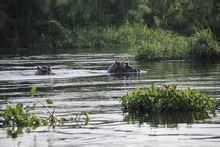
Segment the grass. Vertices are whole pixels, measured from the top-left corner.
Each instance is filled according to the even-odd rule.
[[[108,47],[133,47],[135,46],[137,41],[136,30],[140,25],[134,25],[132,26],[128,24],[125,24],[118,27],[114,26],[100,27],[78,28],[75,28],[73,31],[74,40],[73,42],[73,46],[78,48],[82,48],[101,47],[103,48]]]
[[[139,61],[155,60],[162,59],[182,59],[203,60],[209,60],[218,59],[220,56],[220,48],[218,44],[214,39],[214,37],[212,33],[209,29],[203,30],[197,33],[190,37],[188,37],[180,36],[171,32],[166,31],[159,29],[155,29],[157,30],[149,30],[151,35],[140,43],[136,48],[135,58]]]
[[[117,27],[115,26],[100,27],[76,28],[72,31],[72,37],[73,39],[72,43],[72,47],[81,48],[88,48],[97,47],[101,48],[112,47],[123,47],[132,48],[135,53],[135,59],[139,61],[155,60],[162,59],[194,59],[192,60],[218,59],[220,56],[220,48],[218,44],[214,39],[213,34],[210,29],[202,30],[189,37],[179,35],[172,32],[163,30],[159,28],[155,29],[149,29],[146,25],[140,24],[133,24],[125,23]]]
[[[213,34],[210,29],[201,30],[193,35],[188,37],[179,35],[174,33],[170,31],[166,31],[160,28],[150,29],[145,25],[136,23],[132,24],[128,23],[128,22],[118,26],[97,26],[79,27],[71,29],[64,28],[58,21],[53,20],[44,25],[44,29],[38,38],[33,41],[33,49],[30,49],[30,53],[33,50],[42,51],[49,50],[56,53],[61,52],[67,49],[74,49],[78,48],[86,50],[88,48],[127,48],[132,49],[135,55],[135,59],[139,61],[143,61],[165,59],[181,59],[206,60],[218,59],[220,56],[220,47],[217,42],[214,38]],[[25,52],[28,50],[26,48]]]
[[[177,112],[214,112],[217,104],[216,100],[205,95],[196,90],[190,89],[190,88],[182,90],[178,90],[176,89],[177,85],[165,85],[162,89],[158,89],[153,86],[149,88],[145,89],[140,89],[142,88],[138,87],[133,92],[129,93],[121,98],[121,104],[124,112],[135,113],[139,114],[150,113],[156,113]]]

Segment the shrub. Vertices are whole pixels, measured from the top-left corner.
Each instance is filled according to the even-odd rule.
[[[190,41],[188,45],[188,54],[189,58],[198,59],[218,59],[216,58],[220,57],[220,47],[219,47],[217,42],[214,39],[213,33],[212,33],[210,29],[205,29],[207,30],[203,30],[196,33],[194,35]]]
[[[38,49],[59,49],[70,48],[72,45],[72,40],[71,31],[66,28],[60,24],[61,23],[55,20],[51,20],[47,22],[43,24],[42,23],[41,29],[41,33],[39,37],[39,39],[34,42],[33,48]]]
[[[141,61],[160,59],[213,59],[217,59],[220,55],[220,48],[218,44],[214,39],[213,35],[210,29],[204,30],[201,31],[196,33],[191,37],[186,37],[177,35],[170,32],[161,30],[162,29],[157,29],[155,30],[149,29],[147,34],[145,35],[146,37],[139,43],[135,49],[136,50],[135,59]]]
[[[185,51],[186,51],[187,45],[188,40],[187,37],[182,37],[167,31],[165,31],[161,29],[154,29],[156,30],[149,29],[145,39],[140,43],[138,45],[136,48],[136,52],[135,56],[136,60],[146,61],[146,60],[165,59],[178,59],[182,58]]]
[[[166,85],[161,89],[157,89],[153,86],[150,86],[152,87],[146,89],[142,89],[139,87],[136,88],[135,91],[129,93],[121,98],[121,102],[122,106],[124,112],[128,112],[137,113],[137,114],[159,112],[159,113],[168,112],[177,112],[192,111],[208,111],[212,112],[215,110],[216,104],[216,100],[209,97],[210,96],[205,96],[205,95],[196,90],[190,89],[190,88],[182,90],[178,90],[176,89],[177,85]]]

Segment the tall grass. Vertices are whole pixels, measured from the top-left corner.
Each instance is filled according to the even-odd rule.
[[[198,60],[213,59],[218,59],[220,56],[220,48],[218,44],[214,39],[212,32],[208,29],[200,31],[193,35],[194,36],[188,37],[180,36],[171,32],[160,30],[162,29],[158,29],[154,30],[149,30],[150,34],[150,36],[146,37],[136,48],[135,58],[138,60],[142,61],[160,59],[194,59]]]
[[[210,29],[206,29],[206,30],[201,31],[194,34],[192,38],[190,40],[188,44],[188,53],[189,57],[193,58],[194,59],[218,59],[216,58],[220,57],[220,47],[217,42],[213,39],[213,34]]]
[[[73,31],[73,39],[74,37],[73,45],[79,48],[96,47],[132,47],[136,46],[137,42],[137,38],[135,29],[137,29],[135,27],[128,24],[125,24],[118,27],[114,26],[101,27],[81,28],[75,28]]]
[[[174,59],[181,58],[184,53],[186,52],[188,39],[187,37],[181,37],[170,32],[159,29],[154,29],[156,30],[149,30],[149,36],[148,36],[144,39],[142,41],[137,47],[136,50],[136,60],[145,60],[164,59]]]
[[[100,27],[82,28],[75,28],[72,33],[74,38],[73,45],[75,47],[81,48],[92,47],[122,47],[133,48],[135,55],[136,60],[144,61],[148,60],[167,59],[202,59],[206,58],[211,59],[220,57],[220,51],[219,46],[214,39],[212,32],[208,29],[198,32],[192,36],[188,37],[179,35],[172,32],[159,29],[149,29],[146,25],[140,24],[132,24],[126,23],[117,27],[115,26]]]
[[[119,26],[93,26],[80,28],[80,27],[69,30],[64,27],[59,23],[55,21],[50,21],[46,26],[47,29],[42,31],[41,37],[34,43],[34,48],[41,48],[50,49],[54,50],[59,49],[63,50],[67,48],[92,48],[121,47],[132,48],[135,53],[136,60],[144,61],[148,60],[163,59],[205,59],[203,58],[211,59],[220,57],[220,50],[219,46],[215,40],[212,33],[209,29],[198,32],[192,36],[189,37],[181,36],[172,32],[163,30],[158,28],[156,29],[149,29],[146,25],[142,24],[135,24],[125,23]]]

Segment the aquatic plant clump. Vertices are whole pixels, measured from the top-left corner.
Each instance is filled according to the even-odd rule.
[[[34,99],[37,102],[32,105],[33,106],[26,105],[26,106],[21,103],[16,103],[18,104],[14,105],[8,103],[6,106],[6,110],[2,113],[0,113],[0,120],[3,124],[1,125],[0,123],[0,127],[8,127],[8,135],[13,137],[11,138],[16,138],[18,135],[23,133],[23,129],[25,128],[29,130],[30,133],[31,129],[35,129],[39,127],[40,126],[49,126],[54,128],[58,125],[62,125],[67,121],[71,121],[66,118],[58,118],[55,112],[55,106],[52,99],[46,99],[46,102],[43,102],[37,99]],[[83,112],[81,113],[76,113],[75,123],[76,122],[80,122],[84,121],[86,125],[88,125],[90,120],[90,116],[87,112]],[[38,102],[43,107],[48,116],[43,118],[43,117],[38,116],[33,112],[37,107]],[[35,95],[36,91],[36,87],[32,87],[29,93],[32,98],[34,98],[33,96]],[[52,109],[52,112],[48,107],[49,105]],[[84,116],[83,118],[80,116]]]
[[[182,90],[178,90],[176,89],[177,85],[166,85],[162,87],[164,88],[159,89],[152,86],[150,88],[144,89],[137,87],[134,91],[129,93],[121,98],[121,104],[124,112],[128,112],[140,114],[145,113],[153,113],[158,112],[156,113],[173,112],[190,112],[188,111],[195,112],[214,112],[216,107],[216,100],[210,97],[203,94],[196,90],[190,88]]]

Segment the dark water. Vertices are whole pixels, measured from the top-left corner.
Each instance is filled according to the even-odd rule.
[[[52,98],[56,106],[56,111],[59,116],[70,118],[77,112],[88,112],[91,118],[90,125],[85,125],[81,123],[77,125],[75,122],[68,122],[62,127],[58,127],[50,130],[46,127],[40,127],[29,134],[25,133],[14,139],[7,137],[7,128],[0,128],[0,146],[34,146],[38,147],[45,146],[56,146],[70,145],[88,146],[86,145],[96,146],[100,145],[105,146],[205,146],[220,146],[220,112],[216,110],[216,116],[209,119],[197,120],[192,120],[195,116],[188,115],[185,119],[183,116],[173,115],[164,116],[160,118],[156,125],[151,122],[146,120],[141,123],[137,120],[133,120],[129,123],[125,121],[126,117],[122,113],[119,103],[119,97],[134,89],[136,85],[143,87],[147,87],[154,83],[157,86],[173,83],[178,84],[180,89],[190,87],[197,89],[215,98],[220,99],[220,63],[215,63],[203,65],[182,61],[166,61],[143,63],[138,63],[134,61],[131,55],[120,53],[80,53],[76,54],[42,55],[37,56],[13,57],[0,57],[0,109],[5,109],[6,100],[13,103],[21,102],[26,105],[32,104],[35,101],[29,97],[29,93],[30,87],[37,87],[37,99],[43,101],[48,98]],[[115,77],[111,76],[106,73],[107,67],[115,60],[122,60],[129,61],[132,66],[140,68],[144,71],[140,76],[122,77]],[[37,65],[51,65],[53,70],[57,74],[52,76],[34,76],[35,69]],[[35,113],[44,116],[45,114],[43,108],[40,107]],[[191,121],[183,121],[189,118]]]

